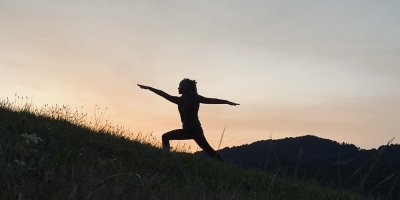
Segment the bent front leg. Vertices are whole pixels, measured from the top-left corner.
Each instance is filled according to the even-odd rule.
[[[188,136],[188,135],[184,133],[183,129],[177,129],[168,132],[162,135],[162,139],[163,149],[170,151],[170,145],[169,141],[172,140],[183,140],[192,139],[192,138]]]

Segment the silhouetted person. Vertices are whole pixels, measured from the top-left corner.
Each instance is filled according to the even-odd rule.
[[[162,135],[162,141],[164,149],[169,150],[170,148],[169,140],[181,140],[194,139],[197,144],[209,155],[215,159],[222,160],[220,156],[209,144],[206,140],[201,124],[198,117],[198,114],[200,103],[207,104],[226,104],[235,106],[240,104],[235,103],[225,100],[213,98],[207,98],[202,96],[197,93],[196,81],[188,79],[183,79],[180,83],[178,88],[179,92],[183,96],[172,96],[163,91],[147,86],[142,85],[138,84],[141,89],[147,89],[163,97],[173,103],[177,104],[181,119],[182,123],[182,129],[173,130]]]

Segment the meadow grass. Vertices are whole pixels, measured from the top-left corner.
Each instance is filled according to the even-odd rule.
[[[22,104],[8,99],[0,100],[0,199],[208,199],[302,199],[306,200],[315,199],[373,199],[358,194],[320,186],[315,183],[280,177],[258,171],[240,168],[233,165],[183,152],[168,152],[161,149],[158,142],[153,139],[140,134],[135,135],[119,126],[113,126],[107,121],[101,122],[101,116],[93,121],[88,121],[86,114],[73,110],[66,106],[48,106],[38,109],[34,108],[31,103]]]

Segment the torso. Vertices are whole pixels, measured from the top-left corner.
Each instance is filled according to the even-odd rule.
[[[183,95],[179,98],[178,107],[178,108],[183,126],[184,129],[191,128],[201,127],[201,125],[198,117],[198,113],[200,105],[197,94],[193,94],[195,95]]]

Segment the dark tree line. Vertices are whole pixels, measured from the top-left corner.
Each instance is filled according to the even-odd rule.
[[[361,192],[366,195],[382,196],[394,199],[400,199],[400,145],[396,144],[384,145],[376,149],[367,150],[361,149],[352,144],[342,143],[326,139],[319,138],[315,136],[308,135],[301,137],[259,141],[246,145],[221,149],[220,153],[226,161],[245,167],[258,169],[277,174],[286,177],[294,177],[300,179],[306,179],[332,186],[356,190]]]

